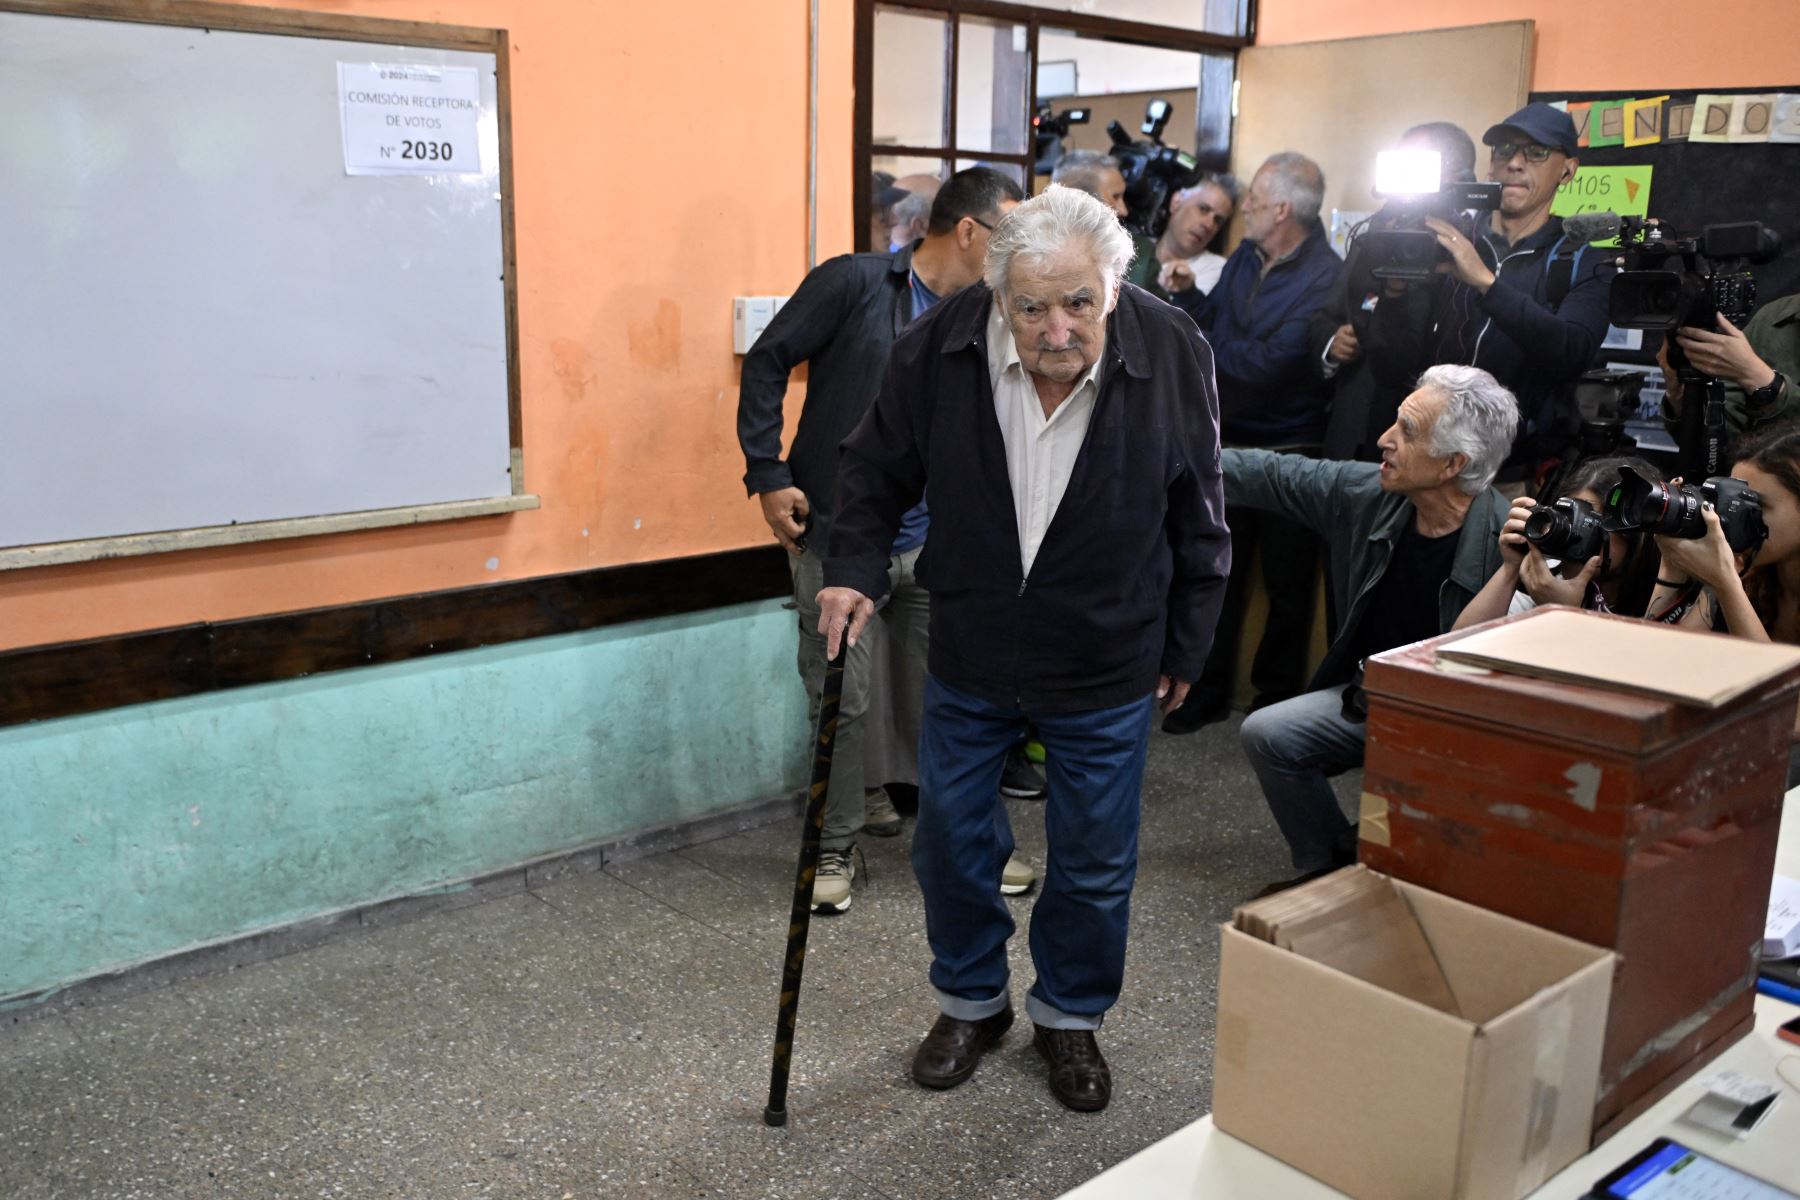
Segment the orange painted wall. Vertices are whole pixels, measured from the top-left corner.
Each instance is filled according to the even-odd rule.
[[[735,437],[737,369],[730,342],[730,297],[790,292],[806,267],[807,0],[637,4],[604,0],[301,0],[290,7],[368,16],[508,28],[512,38],[512,111],[526,484],[544,499],[541,511],[427,526],[0,573],[0,649],[317,606],[758,544],[768,532],[739,482],[744,468]],[[851,245],[851,5],[829,0],[822,7],[819,255],[840,253]]]
[[[1371,3],[1366,0],[1260,0],[1258,43],[1266,45],[1324,40],[1526,19],[1535,21],[1537,38],[1533,90],[1691,89],[1792,84],[1800,80],[1800,33],[1795,32],[1795,0],[1727,0],[1707,6],[1680,0],[1439,0],[1429,3]]]

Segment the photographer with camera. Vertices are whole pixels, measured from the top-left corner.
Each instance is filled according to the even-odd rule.
[[[1745,445],[1729,476],[1695,487],[1674,479],[1667,487],[1673,503],[1654,490],[1615,506],[1621,513],[1642,512],[1641,523],[1653,532],[1663,563],[1653,604],[1675,602],[1685,594],[1699,593],[1683,624],[1721,630],[1751,640],[1800,644],[1800,426],[1792,423],[1765,431]]]
[[[1224,444],[1316,453],[1323,433],[1326,402],[1323,383],[1312,370],[1308,333],[1311,318],[1337,286],[1342,266],[1317,219],[1324,192],[1324,174],[1312,160],[1291,152],[1272,155],[1255,174],[1244,201],[1245,239],[1233,253],[1195,320],[1213,348]],[[1234,555],[1225,601],[1206,668],[1185,704],[1162,722],[1165,733],[1190,733],[1229,714],[1252,560],[1258,561],[1270,607],[1251,673],[1258,706],[1282,701],[1301,690],[1310,631],[1320,541],[1312,531],[1277,513],[1234,509],[1228,513]]]
[[[1518,422],[1517,400],[1485,370],[1442,364],[1426,370],[1381,439],[1381,465],[1309,459],[1298,455],[1228,449],[1222,453],[1228,511],[1253,508],[1280,513],[1327,538],[1328,586],[1344,619],[1305,695],[1253,711],[1241,727],[1241,741],[1301,876],[1263,889],[1264,896],[1354,862],[1357,832],[1339,805],[1328,778],[1362,764],[1366,733],[1359,665],[1367,656],[1446,632],[1500,564],[1499,534],[1509,506],[1490,481],[1512,443]]]
[[[1400,401],[1411,391],[1420,372],[1429,364],[1420,339],[1412,337],[1404,347],[1389,347],[1370,324],[1374,310],[1382,303],[1405,308],[1405,313],[1387,325],[1416,329],[1428,327],[1440,294],[1451,282],[1442,274],[1389,292],[1374,272],[1382,256],[1359,231],[1349,244],[1342,285],[1312,320],[1313,364],[1321,379],[1331,381],[1332,399],[1322,452],[1326,458],[1374,462],[1381,458],[1376,439],[1391,426]],[[1442,183],[1474,181],[1475,143],[1465,131],[1451,122],[1429,122],[1409,128],[1395,145],[1397,150],[1438,154]],[[1390,203],[1368,221],[1366,231],[1376,231],[1408,221],[1409,214],[1401,205]]]
[[[1661,476],[1647,461],[1630,455],[1584,459],[1564,478],[1561,497],[1553,504],[1538,504],[1529,497],[1515,498],[1499,537],[1500,567],[1463,611],[1453,627],[1458,630],[1544,604],[1559,604],[1635,617],[1646,614],[1657,577],[1659,559],[1651,536],[1643,531],[1607,531],[1601,515],[1621,470],[1634,470],[1648,480]]]
[[[1195,314],[1216,285],[1227,259],[1212,249],[1239,201],[1239,187],[1232,176],[1208,174],[1170,197],[1168,222],[1152,246],[1139,245],[1139,256],[1134,262],[1127,280]]]
[[[1704,588],[1681,622],[1687,626],[1714,629],[1754,641],[1800,644],[1800,423],[1790,423],[1764,430],[1744,444],[1727,480],[1709,480],[1703,489],[1683,489],[1699,503],[1666,506],[1683,509],[1679,538],[1659,534],[1655,540],[1663,561],[1652,606],[1679,604],[1697,589]],[[1790,751],[1789,787],[1800,783],[1800,745]],[[1794,737],[1800,743],[1800,722],[1797,718]]]
[[[1736,434],[1800,416],[1800,394],[1795,387],[1800,378],[1800,294],[1774,300],[1760,307],[1741,332],[1723,313],[1716,316],[1717,332],[1682,326],[1674,336],[1691,366],[1703,374],[1725,381],[1725,425]],[[1662,416],[1671,433],[1680,433],[1685,387],[1670,361],[1666,339],[1657,356],[1664,374],[1665,392]]]
[[[1616,268],[1608,253],[1589,251],[1564,233],[1562,221],[1549,213],[1557,188],[1572,178],[1578,165],[1576,128],[1567,114],[1542,102],[1529,104],[1485,132],[1482,140],[1490,149],[1489,178],[1501,185],[1498,208],[1473,237],[1437,216],[1425,221],[1448,259],[1440,269],[1453,278],[1426,323],[1409,321],[1405,306],[1378,304],[1371,322],[1403,359],[1422,353],[1428,362],[1468,364],[1486,369],[1517,395],[1522,419],[1517,441],[1496,481],[1514,494],[1526,489],[1540,463],[1560,453],[1570,433],[1568,405],[1560,402],[1563,388],[1589,368],[1608,328],[1609,287]]]

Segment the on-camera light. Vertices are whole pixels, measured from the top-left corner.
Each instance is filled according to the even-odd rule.
[[[1421,196],[1437,193],[1441,185],[1441,155],[1438,151],[1418,150],[1390,150],[1377,153],[1374,189],[1377,195],[1385,197]]]

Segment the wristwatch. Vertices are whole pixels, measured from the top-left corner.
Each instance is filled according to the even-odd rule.
[[[1746,393],[1747,408],[1752,412],[1765,411],[1775,407],[1779,402],[1786,388],[1787,380],[1781,372],[1776,371],[1770,383],[1761,388]]]

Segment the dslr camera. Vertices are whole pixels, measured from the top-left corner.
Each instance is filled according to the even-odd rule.
[[[1118,162],[1127,186],[1125,199],[1129,212],[1123,224],[1151,239],[1160,236],[1168,220],[1168,203],[1175,191],[1192,183],[1198,174],[1198,162],[1192,155],[1163,143],[1161,136],[1174,112],[1168,101],[1157,98],[1147,102],[1145,119],[1140,129],[1144,139],[1134,140],[1118,121],[1109,122],[1108,131],[1112,144],[1109,152]]]
[[[1716,316],[1722,314],[1741,328],[1755,308],[1756,287],[1748,266],[1772,260],[1780,250],[1779,236],[1758,221],[1708,225],[1699,236],[1682,236],[1660,224],[1638,217],[1621,217],[1619,233],[1622,269],[1612,280],[1609,302],[1610,323],[1624,329],[1669,330],[1686,327],[1716,330]],[[1682,368],[1679,345],[1670,340],[1671,364]]]
[[[1546,556],[1579,564],[1605,551],[1608,533],[1601,516],[1591,505],[1579,499],[1564,496],[1551,505],[1536,505],[1525,522],[1524,537]]]
[[[1470,240],[1476,240],[1478,224],[1500,205],[1501,184],[1442,180],[1441,155],[1434,151],[1393,150],[1377,155],[1375,193],[1386,201],[1383,205],[1354,236],[1375,279],[1421,281],[1433,277],[1438,264],[1450,259],[1424,222],[1434,216],[1458,227]]]
[[[1621,468],[1618,481],[1609,491],[1605,503],[1604,527],[1610,532],[1643,531],[1672,538],[1699,539],[1706,535],[1703,506],[1710,504],[1717,512],[1725,539],[1736,554],[1756,550],[1767,537],[1760,495],[1745,482],[1728,476],[1709,478],[1703,484],[1674,487],[1648,480],[1631,468]]]

